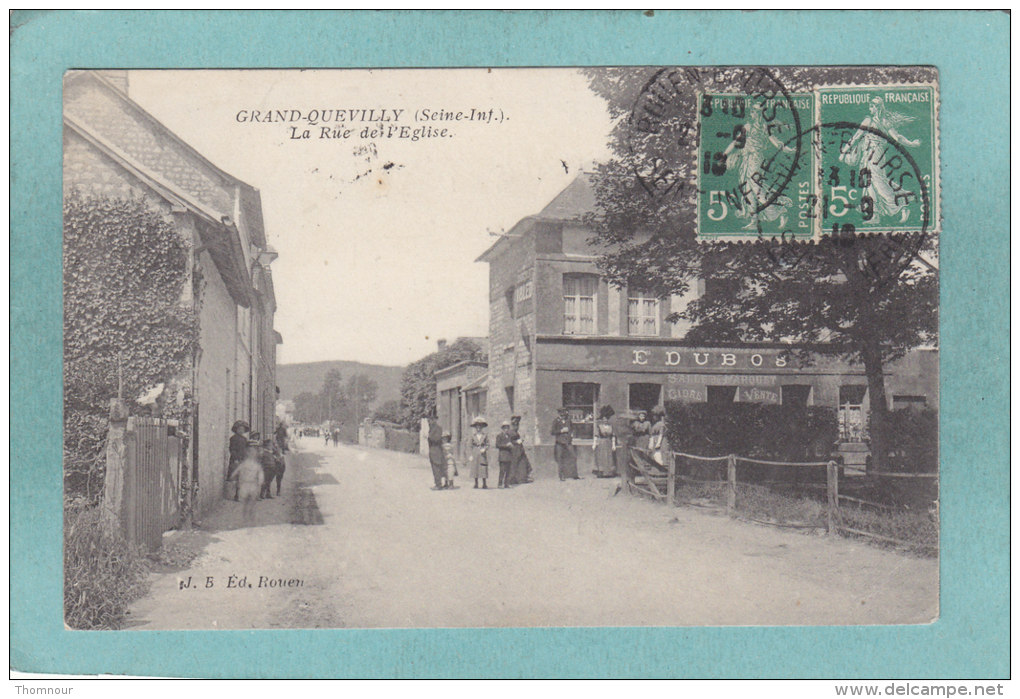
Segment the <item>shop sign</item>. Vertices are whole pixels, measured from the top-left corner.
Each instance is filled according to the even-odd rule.
[[[781,404],[781,399],[779,391],[765,389],[757,387],[751,387],[739,386],[736,399],[739,402],[748,402],[774,404]]]
[[[707,402],[707,393],[704,386],[693,386],[675,387],[671,386],[666,388],[666,398],[671,401],[694,402]]]
[[[641,365],[693,368],[717,368],[737,370],[768,370],[787,368],[791,363],[782,351],[759,351],[735,349],[731,350],[668,350],[647,348],[632,350],[632,365]]]

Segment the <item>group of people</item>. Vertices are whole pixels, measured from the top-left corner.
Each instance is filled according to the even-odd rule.
[[[621,477],[629,478],[632,474],[630,449],[642,449],[661,465],[665,426],[665,412],[658,405],[649,413],[643,410],[612,420],[616,413],[610,405],[601,407],[594,429],[592,447],[595,453],[595,468],[592,473],[600,478]],[[498,468],[498,489],[532,482],[532,466],[524,448],[524,443],[520,430],[521,416],[514,416],[508,421],[504,421],[494,443]],[[454,480],[459,474],[450,432],[442,430],[434,414],[429,420],[429,456],[436,490],[454,489]],[[576,448],[573,443],[573,425],[567,408],[560,408],[551,428],[559,480],[579,479]],[[492,457],[486,419],[476,416],[471,423],[473,429],[468,454],[469,478],[474,479],[474,488],[488,489],[489,463]]]
[[[513,416],[510,420],[503,422],[494,442],[498,472],[497,488],[506,488],[532,482],[532,466],[524,448],[524,443],[520,431],[521,416]],[[442,430],[435,416],[429,418],[429,456],[436,490],[454,489],[454,480],[459,474],[450,432]],[[491,451],[488,436],[485,431],[489,423],[479,415],[472,420],[471,425],[473,429],[468,456],[469,478],[473,479],[475,489],[488,489],[489,465]]]
[[[594,429],[593,448],[595,452],[595,468],[592,473],[600,478],[625,477],[632,475],[630,469],[630,450],[635,448],[648,452],[657,463],[663,464],[662,455],[665,431],[665,411],[657,405],[651,412],[652,421],[648,419],[648,412],[641,410],[631,417],[625,415],[614,422],[615,410],[607,404],[601,408]]]
[[[324,446],[328,446],[331,440],[334,447],[338,446],[341,438],[341,431],[339,427],[329,430],[325,430],[323,432],[325,440]]]
[[[257,500],[272,499],[272,485],[275,480],[275,493],[279,497],[286,466],[285,454],[288,450],[288,436],[286,426],[280,423],[274,432],[273,438],[262,439],[259,432],[251,430],[250,426],[245,420],[238,420],[232,425],[229,443],[229,461],[227,474],[228,494],[232,494],[234,500],[242,503],[242,515],[245,522],[250,522],[254,515],[255,504]]]

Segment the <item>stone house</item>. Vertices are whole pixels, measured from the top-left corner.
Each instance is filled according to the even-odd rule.
[[[276,301],[269,263],[277,256],[266,241],[259,190],[221,170],[130,99],[127,71],[70,71],[64,78],[63,138],[64,142],[63,184],[65,195],[76,189],[88,194],[118,198],[140,197],[171,219],[192,255],[191,274],[201,279],[199,298],[193,298],[193,284],[185,284],[181,302],[198,308],[199,345],[189,377],[194,403],[193,424],[184,427],[191,440],[187,455],[198,483],[197,510],[201,511],[222,497],[230,425],[237,419],[247,420],[254,429],[268,436],[274,429],[276,345],[283,341],[273,326]]]
[[[703,279],[683,296],[656,299],[635,289],[614,287],[601,277],[583,218],[596,204],[589,174],[582,174],[537,214],[524,218],[477,259],[490,265],[490,341],[486,414],[491,430],[513,414],[522,415],[521,429],[539,475],[553,473],[550,427],[560,406],[569,410],[581,474],[591,470],[593,460],[592,439],[594,419],[602,405],[611,405],[618,414],[650,409],[667,401],[795,403],[836,407],[845,440],[853,440],[865,428],[869,406],[864,368],[821,355],[806,365],[786,356],[788,346],[776,343],[746,343],[707,347],[684,341],[690,324],[666,318],[706,291]],[[938,351],[919,348],[889,367],[885,388],[892,408],[938,406]]]

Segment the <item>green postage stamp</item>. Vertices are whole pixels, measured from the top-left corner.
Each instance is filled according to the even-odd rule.
[[[697,232],[700,241],[753,239],[808,240],[829,234],[878,233],[938,233],[939,225],[938,89],[934,83],[816,86],[808,92],[788,92],[779,84],[759,85],[743,93],[700,92],[697,99],[698,143],[696,156]]]

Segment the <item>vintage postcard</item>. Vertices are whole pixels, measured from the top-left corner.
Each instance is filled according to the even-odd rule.
[[[692,67],[420,70],[69,71],[64,78],[65,623],[73,629],[199,629],[928,624],[939,616],[938,72],[930,67]],[[136,570],[124,555],[118,585],[95,579],[94,547],[143,551]]]
[[[214,677],[892,677],[995,674],[1006,667],[1008,471],[1004,367],[1008,172],[988,138],[1007,118],[1003,22],[968,13],[643,13],[15,13],[12,17],[12,279],[11,666],[23,671]]]

